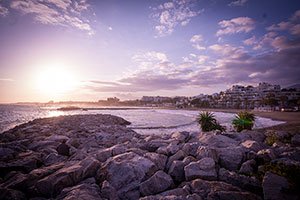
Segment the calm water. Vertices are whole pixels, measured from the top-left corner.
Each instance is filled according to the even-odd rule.
[[[86,114],[111,114],[121,117],[133,123],[129,126],[137,132],[143,134],[168,134],[175,131],[199,131],[199,127],[195,121],[200,111],[176,110],[146,109],[112,110],[98,110],[80,111],[82,110],[74,111],[58,111],[53,108],[41,108],[34,106],[8,105],[0,105],[0,133],[15,126],[37,118],[50,117],[63,115]],[[226,126],[229,130],[233,129],[230,123],[234,117],[234,114],[227,113],[215,112],[215,115],[217,119],[221,124]],[[268,127],[273,125],[282,123],[284,122],[275,121],[265,118],[257,118],[254,128]]]

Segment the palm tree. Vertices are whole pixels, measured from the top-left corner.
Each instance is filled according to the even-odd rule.
[[[241,132],[243,130],[252,130],[255,120],[255,115],[252,113],[245,111],[241,111],[243,112],[239,112],[235,117],[235,119],[233,119],[232,123],[234,127],[237,131],[237,132]]]
[[[200,125],[202,130],[205,132],[215,130],[221,130],[219,131],[224,132],[226,130],[225,127],[220,125],[215,118],[214,114],[206,111],[207,112],[201,112],[199,115],[197,120]]]

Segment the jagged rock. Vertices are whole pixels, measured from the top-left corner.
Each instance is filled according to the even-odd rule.
[[[175,182],[179,183],[185,180],[185,176],[184,171],[185,163],[182,161],[174,160],[176,161],[173,161],[169,169],[168,174],[173,178]]]
[[[174,139],[175,139],[182,143],[186,141],[187,140],[189,136],[189,132],[183,131],[181,132],[176,132],[171,135],[171,138]]]
[[[196,162],[197,160],[197,159],[191,156],[188,156],[186,157],[182,160],[185,166],[191,163],[192,162]]]
[[[248,200],[262,200],[262,198],[254,194],[247,192],[226,191],[218,191],[216,192],[212,192],[208,195],[207,200],[241,200],[239,199]]]
[[[182,150],[187,154],[185,155],[189,155],[195,157],[197,156],[197,151],[199,147],[202,144],[198,142],[193,142],[191,143],[187,143],[183,145]]]
[[[113,200],[117,200],[118,199],[117,194],[117,193],[116,189],[112,186],[111,185],[108,181],[104,180],[106,181],[103,181],[101,189],[101,196],[107,199]]]
[[[238,133],[234,133],[235,139],[240,141],[243,142],[247,140],[251,140],[255,141],[259,143],[263,143],[263,142],[265,139],[265,135],[260,132],[253,130],[243,130],[242,132]]]
[[[230,138],[223,135],[203,134],[199,139],[200,142],[212,147],[219,148],[234,147],[238,145],[238,142]]]
[[[95,183],[95,179],[94,178],[90,178],[90,179],[83,182],[73,187],[63,189],[59,196],[55,199],[60,200],[64,200],[78,199],[95,200],[101,200],[100,191],[99,186]]]
[[[43,160],[43,162],[45,166],[49,166],[54,164],[59,163],[66,160],[67,158],[67,157],[60,155],[59,155],[56,153],[51,153],[47,155]]]
[[[231,171],[229,171],[223,168],[222,167],[219,171],[219,180],[220,180],[233,185],[241,188],[250,192],[260,195],[262,195],[262,189],[260,181],[258,180],[254,177],[250,177],[243,175],[241,175]]]
[[[173,142],[169,144],[169,145],[161,147],[158,148],[156,152],[160,154],[163,154],[169,156],[174,154],[179,151],[180,147],[181,146],[176,143],[178,142]]]
[[[145,157],[152,161],[154,163],[155,163],[156,166],[158,170],[164,170],[164,169],[166,165],[167,159],[168,159],[167,156],[163,155],[164,154],[151,153],[147,153],[143,156]]]
[[[300,134],[298,134],[294,135],[291,139],[291,144],[295,145],[296,146],[300,146]]]
[[[215,162],[218,162],[218,155],[216,149],[210,147],[204,146],[200,146],[197,151],[197,159],[199,160],[203,158],[208,157],[212,158]]]
[[[0,161],[4,161],[8,160],[13,159],[16,154],[17,153],[13,150],[9,148],[4,148],[0,147]]]
[[[186,200],[202,200],[202,196],[201,198],[198,194],[190,194],[192,195],[187,195],[186,198]]]
[[[241,165],[241,167],[239,171],[239,173],[247,175],[249,175],[253,174],[255,166],[256,166],[256,161],[252,159],[253,160],[249,160],[245,162]]]
[[[186,155],[184,151],[180,150],[177,152],[177,153],[172,156],[170,156],[167,162],[166,167],[168,169],[169,169],[173,161],[177,160],[181,160],[184,159],[184,158]]]
[[[262,184],[263,188],[264,198],[266,200],[277,200],[292,199],[289,195],[285,194],[284,191],[285,190],[289,188],[289,184],[287,179],[283,177],[270,172],[267,172],[264,177],[263,180]]]
[[[29,176],[26,174],[25,174],[18,172],[13,172],[15,173],[11,173],[11,175],[7,175],[7,180],[4,180],[2,184],[1,182],[1,186],[7,188],[19,190],[25,190],[27,185],[27,183],[29,180]]]
[[[68,167],[65,167],[46,177],[38,181],[35,185],[35,186],[37,193],[47,197],[59,194],[60,191],[65,188],[68,187],[72,186],[78,183],[84,179],[93,176],[96,172],[100,164],[98,161],[93,158],[87,158],[79,163],[75,163]]]
[[[244,152],[242,148],[240,147],[230,147],[226,148],[220,148],[216,149],[218,153],[219,157],[219,162],[220,166],[232,171],[238,170],[241,164],[244,157]]]
[[[25,200],[27,199],[25,195],[25,194],[20,191],[15,190],[11,189],[5,188],[0,187],[0,199],[3,200]]]
[[[247,140],[242,143],[240,145],[246,149],[248,150],[246,151],[252,151],[257,152],[262,149],[263,149],[263,146],[261,145],[257,142],[253,140]]]
[[[105,162],[108,158],[112,157],[112,150],[109,148],[105,149],[102,149],[97,151],[96,154],[96,158],[101,162]]]
[[[198,178],[204,179],[207,180],[216,180],[217,178],[217,173],[215,167],[215,161],[211,158],[204,158],[196,162],[192,162],[188,165],[184,167],[184,169],[186,180],[192,180]]]
[[[139,193],[138,188],[140,184],[145,177],[153,175],[155,171],[154,171],[156,167],[154,163],[150,160],[146,158],[142,157],[134,153],[131,152],[118,155],[109,159],[104,163],[103,167],[98,170],[97,175],[97,180],[100,182],[107,180],[113,188],[115,188],[117,192],[118,198],[124,199],[129,198],[128,195],[136,195],[135,198],[139,198]]]
[[[235,192],[241,192],[241,189],[238,188],[227,183],[215,181],[207,181],[200,179],[196,179],[192,181],[185,184],[189,185],[188,186],[191,194],[192,193],[193,194],[194,193],[200,196],[201,198],[206,199],[209,193],[214,192],[222,191]]]
[[[263,162],[266,163],[271,161],[271,160],[276,158],[276,155],[275,155],[273,150],[271,149],[263,149],[257,152],[257,159],[258,159]]]
[[[145,196],[159,193],[166,190],[167,189],[173,185],[173,181],[171,177],[169,175],[162,171],[158,171],[151,177],[147,180],[141,183],[140,188],[140,190],[141,194]]]

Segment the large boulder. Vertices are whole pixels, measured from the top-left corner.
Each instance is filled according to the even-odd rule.
[[[152,161],[133,152],[129,152],[115,156],[107,160],[102,167],[98,170],[97,174],[97,178],[98,182],[108,181],[113,188],[117,191],[118,198],[123,199],[139,198],[139,193],[138,189],[141,182],[155,173],[156,165]],[[130,197],[127,195],[131,195]]]
[[[168,174],[173,178],[175,182],[179,183],[185,180],[185,176],[184,171],[185,163],[182,161],[181,161],[176,160],[172,162],[172,164],[169,169]]]
[[[220,166],[229,170],[233,171],[238,170],[244,158],[245,154],[242,148],[240,147],[229,147],[225,148],[220,148],[216,149],[218,153],[219,157],[219,162]]]
[[[143,196],[151,195],[156,194],[162,192],[166,190],[173,185],[173,181],[171,177],[169,175],[162,171],[158,171],[151,177],[147,180],[141,183],[140,187],[140,191]]]
[[[263,188],[264,198],[266,200],[277,200],[292,199],[290,196],[283,192],[286,190],[289,188],[289,183],[287,179],[281,176],[275,174],[271,172],[267,172],[264,177],[263,180],[262,184]]]
[[[156,166],[158,170],[164,170],[164,168],[165,168],[168,157],[162,154],[155,153],[149,152],[150,153],[146,153],[145,152],[144,157],[149,159],[150,160],[154,163],[155,163]]]
[[[199,141],[202,143],[212,147],[219,148],[234,147],[238,145],[238,142],[233,139],[230,138],[223,135],[217,134],[219,135],[209,134],[203,134],[199,137]]]
[[[196,162],[192,162],[188,165],[184,167],[184,169],[186,180],[192,180],[198,178],[199,178],[207,180],[216,180],[217,178],[217,174],[215,165],[215,161],[211,158],[204,158]]]

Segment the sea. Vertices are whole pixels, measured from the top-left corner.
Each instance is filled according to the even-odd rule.
[[[120,108],[118,107],[110,107],[95,109],[64,111],[60,111],[53,107],[45,107],[22,105],[8,105],[0,105],[0,133],[10,129],[16,126],[38,118],[52,117],[64,115],[89,114],[109,114],[121,117],[132,123],[128,127],[136,131],[137,133],[149,135],[160,134],[170,134],[176,131],[185,131],[196,132],[200,130],[197,120],[197,116],[199,115],[199,111],[187,110],[175,110],[167,109],[127,107]],[[233,113],[214,112],[215,117],[222,125],[226,126],[229,131],[233,130],[231,123],[235,116]],[[257,117],[255,122],[254,129],[268,127],[283,123],[283,121],[277,121],[267,118]]]

